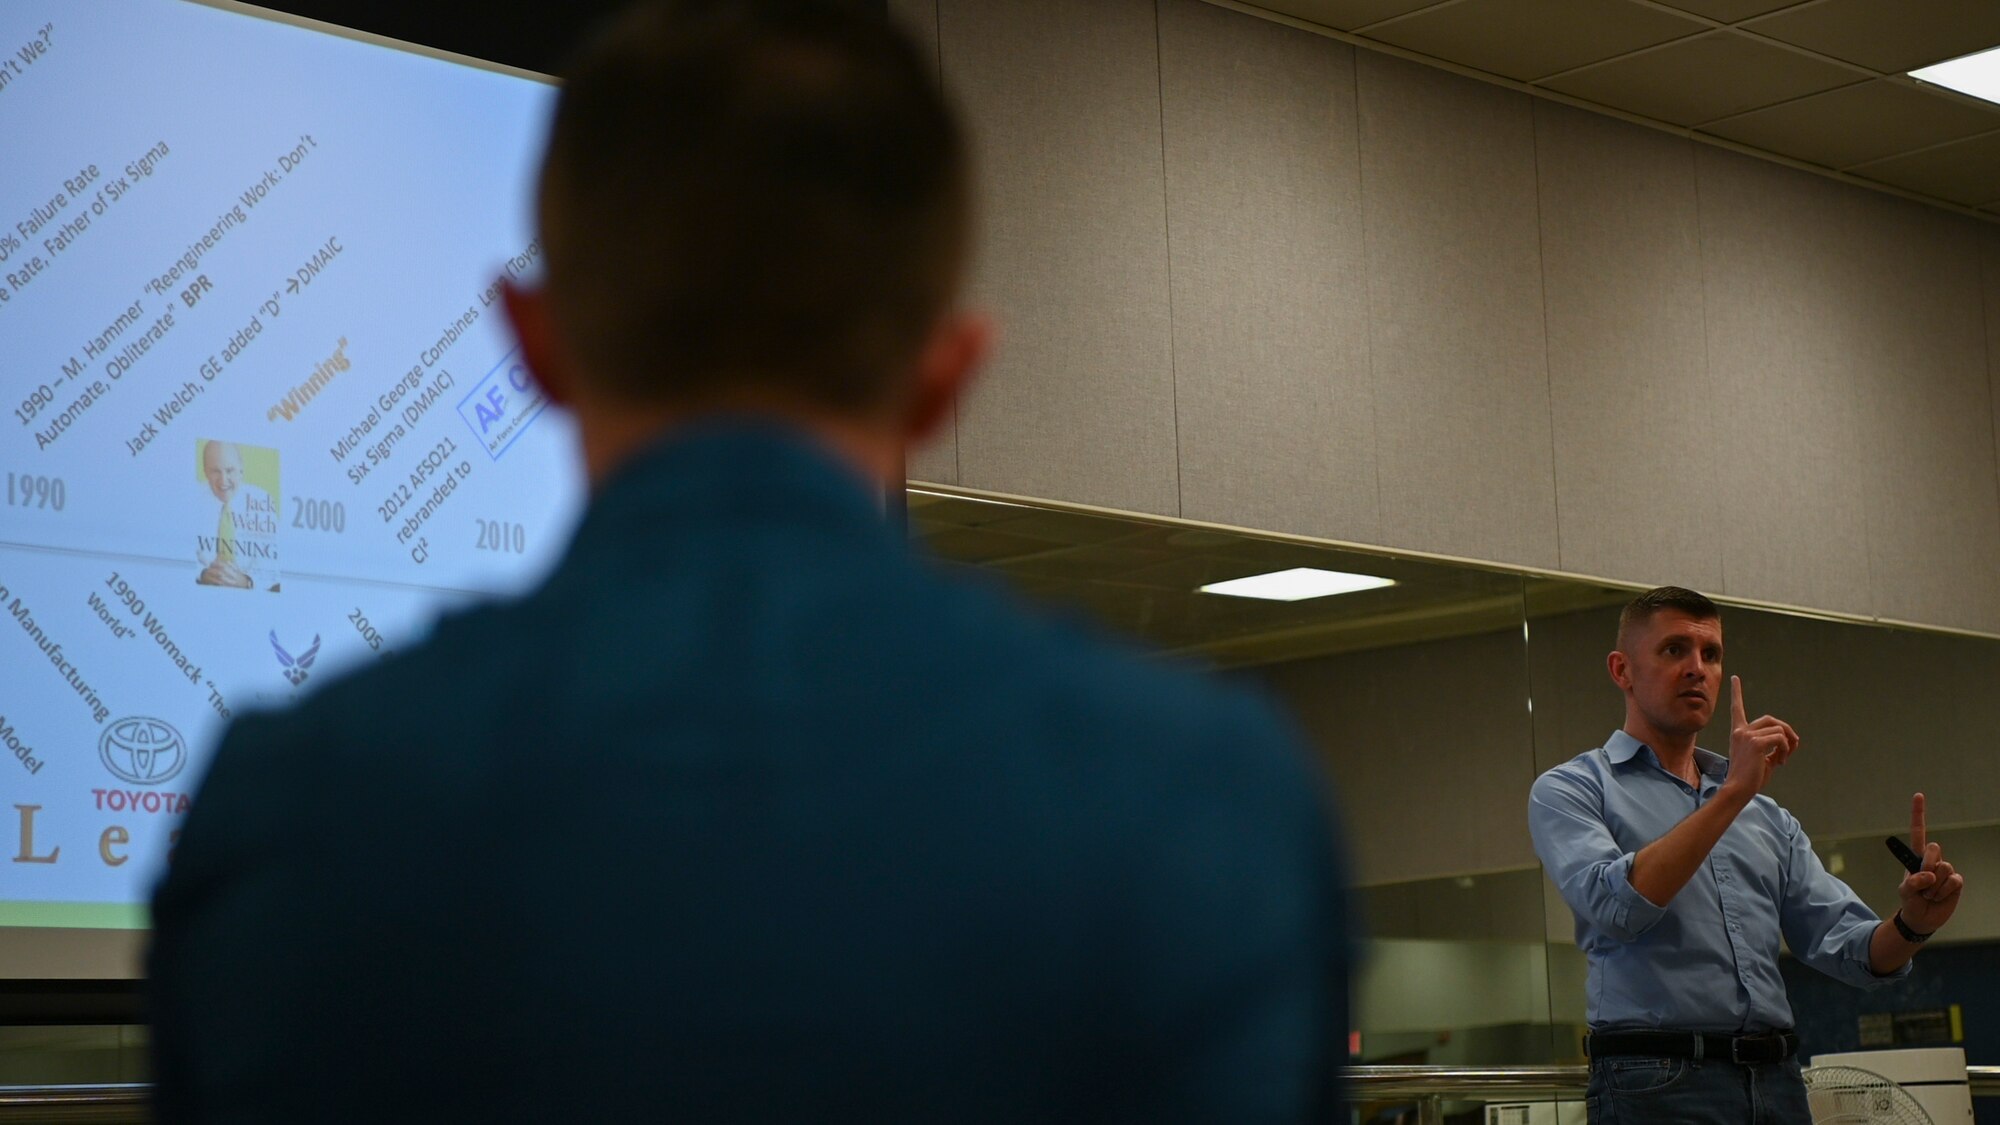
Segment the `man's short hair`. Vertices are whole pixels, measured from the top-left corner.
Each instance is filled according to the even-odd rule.
[[[748,394],[845,411],[861,411],[893,401],[937,317],[954,298],[969,243],[969,174],[960,127],[916,47],[889,24],[880,4],[835,0],[664,0],[629,9],[596,37],[567,69],[540,183],[539,217],[549,299],[556,325],[593,386],[630,401],[689,405]]]
[[[1658,613],[1665,610],[1676,610],[1698,620],[1719,620],[1721,615],[1718,605],[1705,596],[1692,590],[1675,586],[1663,586],[1651,589],[1637,596],[1626,605],[1620,614],[1616,644],[1619,651],[1624,651],[1631,631],[1647,622]]]

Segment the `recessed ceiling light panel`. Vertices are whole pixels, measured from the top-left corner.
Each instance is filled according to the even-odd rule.
[[[1909,72],[1911,78],[1941,86],[1990,102],[2000,103],[2000,46],[1991,49]]]
[[[1245,577],[1199,587],[1202,592],[1231,596],[1290,602],[1392,586],[1394,581],[1380,577],[1309,568],[1293,568],[1287,570]]]

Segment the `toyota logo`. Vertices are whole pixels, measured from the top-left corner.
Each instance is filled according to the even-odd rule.
[[[160,719],[145,717],[127,717],[112,722],[99,739],[100,757],[107,769],[122,780],[139,785],[160,784],[177,776],[186,764],[188,755],[185,741],[176,728]]]

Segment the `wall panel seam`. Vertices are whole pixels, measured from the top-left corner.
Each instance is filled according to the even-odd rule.
[[[1721,397],[1714,381],[1708,308],[1708,268],[1705,238],[1706,224],[1703,211],[1700,151],[1690,144],[1687,150],[1694,193],[1696,249],[1696,267],[1699,272],[1698,290],[1700,295],[1702,323],[1702,378],[1708,389],[1706,400],[1720,405]],[[1729,590],[1727,563],[1726,534],[1718,534],[1715,538],[1718,592],[1726,594]]]
[[[2000,380],[1996,380],[1995,358],[1993,347],[1993,327],[1989,307],[1989,296],[1994,280],[1989,273],[1989,268],[1995,256],[1991,240],[1987,239],[1981,249],[1978,275],[1981,292],[1978,294],[1986,356],[1989,425],[1993,435],[1995,507],[2000,508]]]
[[[1535,224],[1537,234],[1538,282],[1543,325],[1544,381],[1545,407],[1549,430],[1551,458],[1551,493],[1557,562],[1560,568],[1567,565],[1563,550],[1560,458],[1557,439],[1557,422],[1555,414],[1549,312],[1548,264],[1545,248],[1545,214],[1542,195],[1543,170],[1540,158],[1539,140],[1544,115],[1530,102],[1530,135],[1536,197]]]
[[[953,397],[951,418],[954,468],[954,482],[963,482],[961,413],[963,409],[964,393],[963,388]],[[946,89],[943,53],[943,0],[933,0],[934,23],[935,29],[934,50],[936,61],[937,84],[941,94]],[[971,144],[970,135],[963,137],[962,142],[968,149]],[[961,128],[969,132],[969,122],[962,122]],[[978,171],[975,166],[973,174],[977,177]]]
[[[1375,499],[1374,524],[1376,535],[1381,537],[1385,519],[1381,480],[1382,475],[1381,452],[1383,439],[1380,423],[1380,404],[1381,391],[1376,370],[1374,338],[1375,313],[1373,295],[1374,264],[1370,244],[1367,183],[1363,137],[1362,99],[1360,89],[1361,57],[1350,44],[1350,72],[1353,96],[1356,201],[1360,211],[1364,330],[1364,349],[1366,354],[1372,454],[1369,461]]]
[[[1176,480],[1176,515],[1186,515],[1183,488],[1184,473],[1182,463],[1184,453],[1179,426],[1181,407],[1178,390],[1177,349],[1177,326],[1175,317],[1171,223],[1172,198],[1167,153],[1168,137],[1165,117],[1164,62],[1161,0],[1154,0],[1152,6],[1155,28],[1156,109],[1159,123],[1163,249],[1163,260],[1165,271],[1168,357],[1174,426],[1174,465]]]
[[[1887,591],[1877,586],[1877,553],[1876,540],[1881,537],[1877,524],[1879,499],[1872,490],[1864,490],[1860,498],[1862,524],[1863,560],[1868,604],[1865,611],[1877,617],[1885,616]],[[1893,439],[1884,434],[1880,427],[1870,426],[1864,420],[1869,412],[1868,398],[1872,390],[1855,395],[1853,424],[1860,430],[1861,444],[1875,446],[1872,455],[1878,462],[1884,462]]]

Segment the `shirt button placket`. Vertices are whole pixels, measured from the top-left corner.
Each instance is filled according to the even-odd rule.
[[[1745,959],[1741,955],[1739,945],[1742,935],[1731,874],[1722,860],[1711,856],[1710,862],[1716,879],[1719,906],[1726,923],[1731,954],[1736,968],[1736,976],[1745,989],[1755,994],[1750,981]]]

